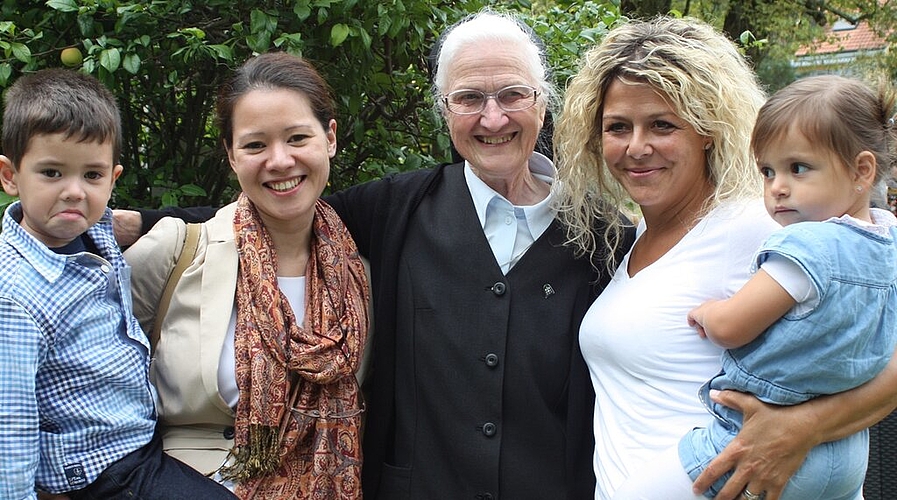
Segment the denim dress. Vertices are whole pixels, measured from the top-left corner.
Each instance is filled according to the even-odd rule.
[[[722,372],[702,387],[699,396],[714,418],[708,427],[694,429],[679,442],[680,459],[693,481],[735,436],[742,426],[742,414],[710,401],[709,389],[734,390],[751,393],[767,403],[792,406],[824,394],[831,394],[854,388],[874,378],[890,360],[897,340],[897,228],[891,223],[888,236],[864,229],[839,218],[823,222],[803,222],[790,225],[771,235],[758,252],[753,272],[774,252],[797,264],[809,277],[818,294],[817,307],[786,314],[752,342],[742,347],[725,351],[722,358]],[[868,457],[868,430],[815,447],[784,490],[782,498],[859,498]],[[705,495],[716,495],[730,476],[731,472],[716,482]]]

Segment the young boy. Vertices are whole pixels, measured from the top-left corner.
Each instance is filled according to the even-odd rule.
[[[6,94],[0,161],[0,180],[6,193],[20,198],[5,211],[0,236],[0,499],[36,498],[38,492],[65,495],[73,499],[177,499],[234,498],[228,491],[162,452],[155,437],[155,394],[148,377],[149,344],[132,313],[128,268],[114,240],[108,201],[122,167],[118,162],[122,142],[119,112],[112,94],[95,79],[72,71],[51,69],[20,77]]]

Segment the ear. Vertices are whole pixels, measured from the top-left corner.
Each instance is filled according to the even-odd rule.
[[[856,157],[854,163],[854,183],[868,189],[872,187],[875,181],[877,166],[876,160],[874,154],[869,151],[861,151]]]
[[[18,196],[18,190],[16,180],[16,172],[10,159],[4,155],[0,155],[0,182],[2,182],[2,186],[4,191],[11,196]]]
[[[326,137],[328,144],[328,153],[330,158],[333,158],[335,156],[337,148],[336,134],[337,130],[337,123],[335,119],[331,119],[328,124],[326,131]]]
[[[123,166],[120,164],[113,166],[112,175],[113,183],[119,178],[123,171]]]

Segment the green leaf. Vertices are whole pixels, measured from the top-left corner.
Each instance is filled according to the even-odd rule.
[[[289,52],[293,50],[301,49],[303,45],[303,41],[301,33],[287,33],[283,34],[279,37],[273,42],[276,47],[281,47],[286,45],[285,49]]]
[[[141,64],[141,60],[139,56],[135,53],[129,53],[124,56],[122,63],[122,67],[127,71],[132,74],[137,74],[140,68]]]
[[[179,32],[194,38],[201,40],[205,39],[206,33],[201,29],[193,27],[183,28]]]
[[[207,47],[212,50],[217,58],[228,61],[233,61],[233,52],[230,46],[220,44],[214,44]]]
[[[347,109],[351,115],[356,115],[360,110],[362,102],[361,96],[357,94],[352,95],[348,96]]]
[[[161,198],[162,207],[171,206],[178,207],[178,197],[176,192],[169,190],[163,194]]]
[[[79,10],[79,8],[75,0],[48,0],[46,3],[47,6],[59,11],[64,12],[75,12]]]
[[[207,194],[206,190],[201,187],[194,184],[185,184],[179,188],[180,193],[187,196],[206,196]]]
[[[254,51],[260,53],[266,52],[269,48],[271,44],[271,35],[267,32],[261,32],[259,33],[253,34],[246,37],[246,44]]]
[[[391,27],[392,21],[388,14],[384,12],[378,19],[378,35],[381,36],[385,35]]]
[[[442,149],[448,149],[450,146],[450,137],[444,134],[441,134],[437,136],[437,145]]]
[[[310,6],[306,3],[305,4],[301,3],[298,3],[294,6],[293,11],[294,13],[298,19],[298,20],[303,21],[308,18],[311,14],[311,10]]]
[[[342,44],[348,36],[350,32],[350,28],[345,24],[341,23],[337,23],[332,27],[330,36],[330,40],[331,46],[336,47]]]
[[[12,53],[15,58],[22,62],[26,63],[31,62],[31,51],[25,44],[19,43],[14,42],[10,44]]]
[[[121,66],[121,56],[119,48],[109,48],[101,51],[99,59],[100,66],[113,73]]]
[[[12,66],[8,63],[0,63],[0,87],[5,87],[12,72]]]
[[[415,154],[410,154],[405,158],[404,163],[404,167],[408,170],[415,170],[420,168],[422,164],[422,159],[419,155]]]
[[[354,122],[353,131],[353,137],[354,141],[360,143],[364,139],[365,129],[365,124],[362,120],[358,120]]]
[[[250,15],[250,29],[252,33],[268,32],[269,33],[275,31],[277,24],[277,18],[274,16],[270,16],[262,10],[254,9]]]
[[[79,29],[80,34],[85,37],[93,36],[93,19],[91,16],[83,15],[79,15],[77,18],[77,22]]]
[[[372,41],[371,37],[365,29],[361,28],[357,31],[361,34],[360,35],[362,42],[366,50],[370,50]]]

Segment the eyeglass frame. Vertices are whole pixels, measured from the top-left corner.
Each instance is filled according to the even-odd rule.
[[[467,116],[482,113],[486,108],[489,99],[491,98],[495,100],[497,106],[504,112],[509,113],[526,110],[536,105],[539,97],[542,93],[532,86],[520,84],[515,84],[504,87],[494,92],[486,92],[476,89],[458,89],[443,95],[442,99],[445,109],[450,112],[462,116]],[[452,109],[449,103],[449,97],[453,94],[461,93],[462,92],[480,93],[483,97],[482,108],[476,111],[466,112],[459,112]],[[513,88],[525,88],[531,90],[533,94],[531,102],[529,97],[524,98],[531,104],[518,109],[509,110],[504,107],[497,96],[504,91]]]

